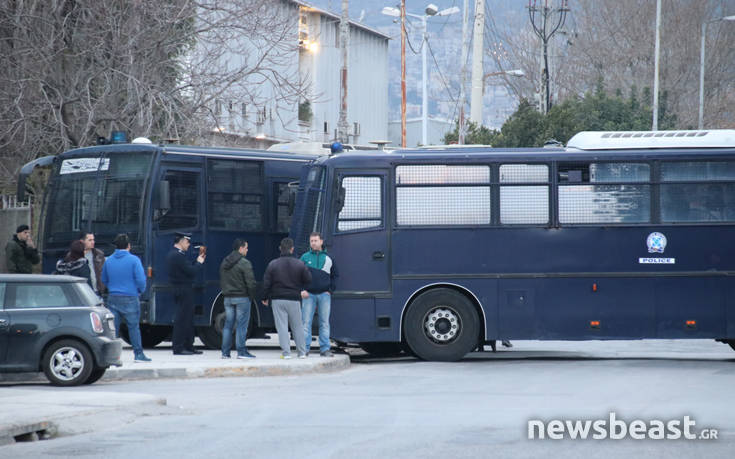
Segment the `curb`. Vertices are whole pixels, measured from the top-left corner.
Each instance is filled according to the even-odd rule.
[[[251,363],[229,362],[205,366],[199,365],[190,367],[180,366],[168,368],[146,368],[147,363],[131,364],[121,367],[110,367],[100,381],[118,381],[135,380],[213,378],[220,377],[255,377],[278,376],[335,372],[349,368],[351,364],[349,356],[345,354],[337,354],[332,358],[322,359],[316,363],[294,359],[287,362],[275,359],[263,359],[256,364]],[[48,382],[43,373],[8,373],[0,375],[0,382]]]
[[[277,360],[265,360],[257,364],[239,364],[227,363],[216,366],[185,368],[187,367],[167,368],[110,368],[100,380],[101,381],[140,380],[171,378],[185,378],[248,377],[277,376],[333,372],[348,368],[351,363],[348,355],[335,355],[335,357],[315,364],[291,359],[288,363]]]

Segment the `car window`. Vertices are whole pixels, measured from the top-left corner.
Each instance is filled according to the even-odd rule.
[[[73,285],[76,287],[76,292],[79,297],[81,301],[80,305],[91,306],[95,306],[103,304],[103,299],[95,293],[89,285],[85,282],[78,282]]]
[[[6,302],[6,309],[13,308],[36,308],[73,306],[73,303],[69,298],[68,290],[65,285],[53,284],[42,284],[36,283],[22,284],[18,283],[13,285],[13,294],[8,295]]]

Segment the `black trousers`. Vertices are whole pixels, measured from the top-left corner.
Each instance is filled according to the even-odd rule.
[[[194,293],[192,288],[178,288],[174,296],[175,301],[177,308],[174,319],[174,323],[172,337],[172,349],[174,353],[186,350],[193,350],[195,331],[193,323],[194,317],[194,304],[193,299]]]

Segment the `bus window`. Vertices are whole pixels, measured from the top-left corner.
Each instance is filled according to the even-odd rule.
[[[52,180],[47,215],[46,246],[68,245],[68,241],[77,236],[80,230],[88,229],[98,234],[114,234],[126,231],[133,241],[138,241],[138,233],[141,223],[140,214],[146,179],[152,159],[151,153],[117,153],[110,158],[90,157],[64,159]]]
[[[513,184],[500,186],[500,223],[505,224],[546,224],[549,220],[549,173],[547,165],[531,164],[504,164],[499,167],[500,184]],[[531,183],[542,183],[545,185],[527,185]]]
[[[208,228],[232,231],[240,231],[257,232],[263,230],[262,207],[263,183],[260,163],[234,160],[208,160]]]
[[[402,226],[419,225],[481,225],[490,223],[491,213],[490,168],[485,165],[404,165],[396,167],[396,208],[397,224]]]
[[[559,168],[559,221],[563,224],[639,223],[650,222],[651,217],[650,204],[651,188],[650,183],[650,165],[645,163],[560,163]]]
[[[671,223],[684,222],[704,222],[735,221],[735,162],[702,162],[665,162],[661,164],[661,186],[661,209],[662,221]]]
[[[276,232],[283,233],[288,233],[290,227],[291,215],[289,207],[290,199],[291,194],[289,190],[288,183],[274,183],[274,192],[277,197],[276,204],[276,214],[275,212],[276,220]]]
[[[199,202],[199,173],[190,171],[169,170],[165,173],[164,180],[169,182],[171,207],[159,220],[159,230],[165,230],[187,228],[195,228],[198,224]]]
[[[373,176],[349,176],[342,179],[341,186],[345,191],[344,203],[338,215],[337,230],[340,232],[361,229],[377,228],[382,226],[382,207],[381,178]]]

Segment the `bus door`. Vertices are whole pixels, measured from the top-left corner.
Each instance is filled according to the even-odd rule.
[[[167,255],[173,247],[174,233],[178,231],[192,233],[191,245],[186,257],[193,262],[199,252],[195,245],[206,244],[203,217],[201,167],[183,167],[162,165],[160,186],[167,190],[160,193],[167,202],[159,204],[154,211],[154,220],[156,224],[156,231],[152,244],[154,252],[153,261],[155,300],[155,309],[151,311],[150,322],[163,325],[172,324],[176,308],[173,296],[173,287],[170,283],[166,261]],[[209,323],[209,308],[203,308],[204,278],[204,271],[200,270],[194,285],[195,324]],[[218,262],[208,257],[207,263]]]
[[[373,294],[390,292],[390,258],[386,200],[387,178],[387,171],[358,170],[337,171],[337,183],[333,202],[332,239],[328,249],[336,263],[339,273],[338,291],[351,294]]]
[[[335,338],[347,341],[370,341],[375,339],[377,330],[375,324],[375,296],[388,295],[391,290],[391,266],[388,228],[387,195],[387,172],[380,170],[353,170],[336,172],[336,186],[333,190],[333,194],[330,224],[331,240],[327,242],[328,250],[334,261],[339,273],[331,314],[331,322],[335,330],[343,331]]]

